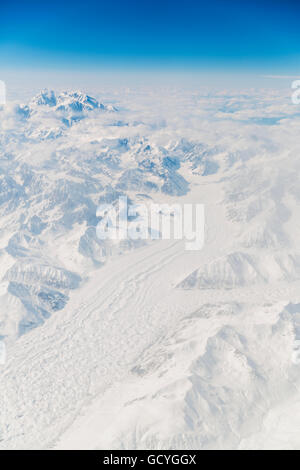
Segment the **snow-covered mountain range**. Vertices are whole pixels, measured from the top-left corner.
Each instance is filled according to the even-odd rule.
[[[298,351],[300,336],[300,260],[299,111],[287,95],[271,90],[232,92],[166,90],[126,91],[93,97],[81,92],[57,92],[44,90],[25,103],[9,103],[0,109],[0,336],[7,347],[7,362],[0,367],[0,448],[120,448],[125,449],[300,448],[299,364]],[[200,203],[205,205],[206,223],[204,248],[200,251],[186,251],[184,240],[122,240],[117,243],[101,240],[96,236],[97,208],[102,203],[117,205],[120,196],[127,196],[132,203]]]

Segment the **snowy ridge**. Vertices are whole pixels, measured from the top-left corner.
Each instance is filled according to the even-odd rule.
[[[194,272],[178,285],[178,287],[207,289],[208,288],[233,288],[239,286],[248,286],[255,284],[280,281],[285,280],[298,280],[300,276],[300,261],[299,256],[296,258],[289,254],[281,255],[261,254],[257,257],[246,253],[236,252],[216,260]]]

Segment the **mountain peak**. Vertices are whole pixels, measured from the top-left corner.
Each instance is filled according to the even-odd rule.
[[[57,100],[55,94],[53,90],[50,90],[44,89],[33,98],[31,102],[33,104],[41,106],[42,105],[52,106],[56,106],[57,102]]]
[[[80,91],[71,91],[73,92],[64,91],[57,94],[52,90],[44,89],[33,98],[30,105],[39,106],[47,106],[55,108],[56,111],[69,112],[75,112],[80,113],[85,111],[89,111],[97,109],[110,110],[110,111],[115,109],[111,106],[107,106],[99,102],[94,98]]]

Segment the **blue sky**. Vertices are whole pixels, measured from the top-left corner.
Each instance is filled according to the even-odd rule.
[[[107,64],[111,66],[172,67],[235,67],[252,68],[296,73],[299,69],[298,65],[300,56],[300,2],[284,0],[210,0],[205,2],[188,0],[154,0],[74,1],[63,0],[41,1],[29,1],[1,0],[0,9],[0,67],[32,66],[77,66],[81,64],[95,66]]]

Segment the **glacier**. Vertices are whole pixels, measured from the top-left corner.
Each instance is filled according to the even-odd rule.
[[[163,90],[155,88],[94,92],[43,90],[24,101],[10,101],[0,108],[0,340],[6,345],[6,363],[0,365],[0,449],[300,449],[299,351],[300,331],[300,206],[299,113],[287,92],[273,89],[247,90]],[[205,242],[202,251],[186,251],[184,240],[99,240],[96,233],[98,205],[106,203],[116,206],[123,195],[133,203],[204,204],[206,213]]]

